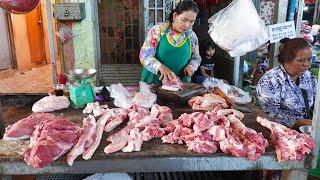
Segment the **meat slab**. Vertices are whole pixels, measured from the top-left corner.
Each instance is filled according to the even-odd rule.
[[[3,137],[4,140],[15,140],[28,139],[32,133],[35,129],[35,126],[43,121],[45,121],[57,119],[57,117],[51,114],[47,113],[36,113],[31,115],[26,118],[20,120],[12,125],[7,126]]]
[[[31,137],[31,142],[29,146],[24,153],[24,159],[27,164],[35,168],[42,168],[60,157],[69,151],[72,147],[77,141],[80,134],[80,128],[76,125],[68,120],[64,119],[58,120],[51,120],[43,121],[37,125],[35,130]]]

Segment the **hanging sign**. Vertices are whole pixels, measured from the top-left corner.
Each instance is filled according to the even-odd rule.
[[[281,39],[286,38],[295,38],[296,34],[295,33],[295,28],[294,21],[289,21],[287,22],[270,25],[268,27],[270,42],[270,43],[279,42]]]

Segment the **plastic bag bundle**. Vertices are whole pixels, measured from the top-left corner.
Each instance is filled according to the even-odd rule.
[[[264,23],[259,16],[251,0],[233,0],[227,7],[221,10],[210,18],[208,21],[210,25],[209,26],[209,30],[208,32],[215,43],[224,50],[228,51],[231,57],[241,56],[247,53],[256,49],[265,43],[269,40],[267,28]]]
[[[121,108],[130,108],[132,105],[132,96],[133,96],[127,89],[126,91],[125,87],[120,83],[116,84],[113,84],[108,87],[107,88],[110,93],[110,97],[114,98],[114,105]]]
[[[215,78],[206,78],[203,83],[203,84],[206,88],[206,89],[218,87],[219,89],[223,91],[223,93],[229,97],[230,99],[236,103],[241,104],[245,104],[250,103],[252,99],[248,92],[246,92],[239,88],[235,86],[224,83],[223,81]]]
[[[144,82],[140,81],[139,84],[140,88],[140,92],[136,93],[132,100],[132,104],[133,103],[145,108],[149,108],[149,109],[155,104],[157,99],[157,95],[151,92],[149,85]]]
[[[150,108],[155,104],[157,99],[157,95],[151,92],[149,85],[145,83],[140,81],[139,84],[140,88],[140,92],[129,92],[121,83],[109,85],[111,86],[107,88],[110,93],[110,97],[114,98],[114,105],[121,108],[125,108],[127,109],[131,107],[134,104],[138,105],[145,108]]]

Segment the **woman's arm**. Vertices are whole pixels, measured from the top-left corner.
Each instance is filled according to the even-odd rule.
[[[199,51],[199,44],[198,39],[195,33],[192,31],[190,35],[191,46],[192,50],[192,54],[190,60],[189,65],[192,65],[194,72],[199,68],[201,61],[201,57]]]
[[[151,28],[148,33],[141,49],[140,52],[139,56],[141,64],[149,71],[155,74],[157,74],[161,64],[155,57],[156,51],[156,49],[160,40],[161,35],[164,28],[164,24],[160,24],[162,25],[156,25]]]

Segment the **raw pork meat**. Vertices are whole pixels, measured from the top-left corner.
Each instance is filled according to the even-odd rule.
[[[144,141],[148,141],[154,138],[161,138],[165,133],[164,129],[160,127],[160,124],[158,123],[150,123],[149,125],[145,126],[144,130],[141,132],[140,133],[142,137],[143,142]]]
[[[201,96],[196,96],[191,98],[188,102],[189,106],[196,110],[209,110],[207,111],[213,110],[216,106],[220,106],[224,108],[228,108],[228,106],[225,99],[220,96],[217,95],[213,93],[208,93]]]
[[[79,139],[76,145],[73,146],[72,150],[68,153],[67,158],[67,163],[71,166],[72,166],[75,159],[85,151],[85,145],[89,146],[88,142],[89,143],[88,141],[94,133],[96,128],[96,122],[94,117],[90,115],[88,117],[83,119],[83,128],[80,135]]]
[[[101,106],[100,107],[99,102],[96,102],[92,103],[87,103],[87,105],[86,107],[83,111],[84,114],[88,114],[93,113],[93,114],[95,117],[103,115],[106,111],[106,109],[109,107],[106,105]]]
[[[271,131],[271,138],[275,146],[277,159],[279,162],[284,161],[288,161],[288,160],[292,161],[297,160],[304,160],[305,154],[310,154],[314,146],[314,142],[311,136],[306,134],[300,133],[283,125],[273,122],[261,117],[257,117],[257,122],[258,122],[263,126],[267,128]]]
[[[151,111],[151,116],[159,119],[161,124],[162,123],[165,121],[173,120],[173,117],[172,112],[170,108],[166,106],[160,106],[157,104],[156,104],[152,106]]]
[[[36,113],[43,112],[51,112],[57,110],[68,108],[70,106],[70,102],[68,98],[69,97],[61,96],[46,96],[35,103],[32,108],[32,111]]]
[[[127,119],[128,115],[128,110],[121,108],[117,108],[115,109],[111,109],[114,110],[114,115],[111,119],[106,125],[104,129],[105,132],[109,132],[111,131],[119,125],[126,119]]]
[[[162,82],[161,90],[162,89],[170,91],[177,91],[181,89],[182,89],[182,87],[183,83],[181,81],[179,77],[174,78],[176,79],[170,79],[172,80],[167,79],[163,79]]]
[[[131,130],[128,137],[128,141],[127,146],[122,149],[123,152],[127,152],[140,151],[141,149],[142,144],[143,142],[142,137],[139,131],[140,131],[139,128],[135,128]]]
[[[258,133],[252,129],[251,128],[247,128],[234,114],[232,114],[228,116],[228,120],[231,122],[230,135],[228,138],[220,143],[220,148],[222,145],[222,149],[224,153],[229,151],[232,155],[240,157],[246,157],[251,160],[257,160],[265,151],[265,149],[268,145],[268,141],[263,137],[262,133]]]
[[[84,151],[83,155],[83,159],[87,160],[91,158],[93,154],[98,147],[100,143],[102,136],[104,128],[107,122],[109,122],[114,115],[114,112],[110,110],[108,110],[102,117],[101,116],[97,122],[96,128],[94,133],[92,136],[92,138],[96,138],[95,139],[91,145]]]
[[[20,120],[14,124],[7,127],[6,126],[5,132],[3,138],[5,140],[13,140],[28,139],[32,133],[35,129],[35,125],[36,125],[43,121],[52,120],[57,119],[57,117],[51,114],[47,113],[36,113],[31,115],[26,118]]]
[[[42,168],[63,155],[68,152],[77,141],[80,133],[80,128],[73,123],[67,120],[62,119],[60,120],[51,120],[43,121],[36,126],[35,132],[32,136],[29,148],[28,147],[24,153],[24,159],[27,164],[35,168]]]

